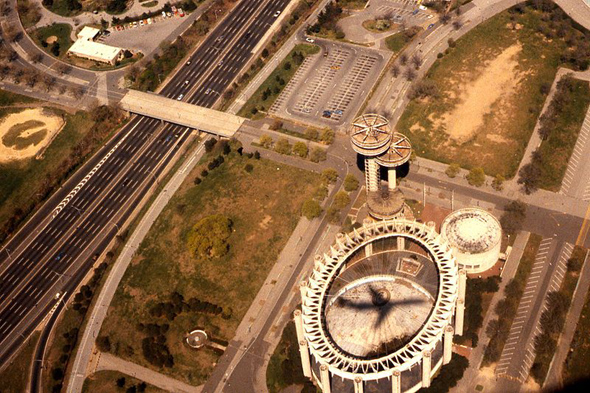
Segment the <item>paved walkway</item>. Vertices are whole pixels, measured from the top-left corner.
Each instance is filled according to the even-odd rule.
[[[575,291],[572,298],[572,302],[566,318],[564,329],[557,344],[557,348],[549,369],[543,388],[547,391],[557,391],[563,388],[562,374],[564,365],[570,350],[572,341],[575,334],[580,316],[585,303],[588,290],[590,286],[590,252],[586,256]]]
[[[164,390],[175,393],[200,393],[203,387],[195,387],[152,370],[122,359],[108,353],[101,353],[99,361],[95,371],[112,370],[120,372],[138,379]]]
[[[92,309],[77,352],[67,386],[67,393],[80,393],[82,389],[84,379],[89,373],[87,367],[94,348],[95,340],[98,335],[115,292],[134,254],[151,227],[170,199],[205,152],[202,143],[187,159],[185,164],[174,175],[155,200],[134,231],[114,265],[99,295],[96,304]]]

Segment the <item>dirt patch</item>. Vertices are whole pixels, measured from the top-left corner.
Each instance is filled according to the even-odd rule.
[[[48,44],[52,44],[58,41],[58,37],[54,35],[47,37],[45,41]]]
[[[260,221],[259,226],[263,229],[268,229],[268,224],[271,222],[272,218],[270,215],[265,215],[265,216],[261,222]]]
[[[492,106],[501,99],[508,98],[516,93],[516,89],[523,75],[517,71],[518,63],[518,55],[522,50],[522,45],[518,43],[507,48],[497,57],[483,65],[484,71],[478,78],[469,83],[464,83],[459,86],[459,95],[460,102],[452,112],[444,114],[439,121],[449,136],[455,141],[461,143],[469,140],[484,123],[485,116],[492,112]]]
[[[55,136],[63,127],[65,123],[62,117],[53,114],[43,108],[32,108],[9,114],[4,117],[0,123],[0,163],[25,159],[38,155],[45,148],[49,145]]]

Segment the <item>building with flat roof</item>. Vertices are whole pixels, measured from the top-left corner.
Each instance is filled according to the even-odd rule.
[[[122,58],[124,49],[107,45],[93,41],[99,34],[101,30],[90,27],[84,27],[78,34],[78,38],[70,48],[69,47],[68,53],[83,58],[113,65]]]

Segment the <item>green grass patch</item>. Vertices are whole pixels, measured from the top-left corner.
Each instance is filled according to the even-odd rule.
[[[224,341],[229,341],[297,223],[303,201],[311,196],[320,183],[319,175],[267,160],[258,160],[232,152],[215,169],[208,165],[220,152],[214,150],[189,176],[153,225],[126,272],[112,302],[107,319],[103,325],[101,336],[110,336],[114,354],[196,385],[205,382],[220,354],[208,347],[197,351],[185,345],[182,338],[185,333],[198,327],[206,330],[211,337]],[[229,249],[227,254],[217,258],[193,257],[187,246],[188,236],[195,223],[216,213],[231,219],[233,231],[228,239]],[[161,368],[151,365],[141,348],[146,333],[141,333],[139,323],[169,324],[169,328],[164,334],[167,349],[173,358],[173,366]],[[220,313],[196,311],[187,312],[185,304],[192,299],[208,302],[222,309]],[[164,316],[158,316],[156,305],[176,301],[178,305],[173,314],[164,304]],[[172,292],[178,292],[186,300],[178,302],[170,297]]]
[[[0,90],[0,106],[9,106],[14,104],[29,103],[37,102],[37,100],[29,97],[14,93],[9,92],[4,90]]]
[[[586,114],[590,105],[590,87],[587,81],[582,81],[569,77],[565,77],[559,82],[557,90],[542,122],[541,129],[545,128],[548,134],[537,151],[538,160],[535,164],[539,171],[538,186],[551,191],[559,191],[566,171],[569,159],[573,151]]]
[[[13,359],[11,363],[0,374],[0,381],[2,381],[2,393],[21,393],[26,391],[30,368],[33,361],[34,352],[40,333],[35,331],[20,351]]]
[[[52,12],[62,16],[74,16],[79,15],[83,11],[83,7],[81,2],[77,0],[53,0],[45,7]]]
[[[119,391],[122,392],[128,391],[134,387],[136,388],[135,392],[156,393],[161,393],[168,392],[152,385],[146,384],[140,380],[117,371],[100,371],[89,376],[84,382],[82,393],[110,393]],[[139,386],[145,384],[145,390],[141,390],[143,386]],[[119,380],[120,385],[116,384]]]
[[[403,32],[399,32],[389,36],[385,40],[387,48],[396,54],[401,52],[405,46],[409,41],[406,36]]]
[[[367,20],[362,23],[363,28],[364,28],[369,31],[377,33],[381,33],[389,31],[394,28],[393,24],[387,20],[381,19],[376,19],[374,20]]]
[[[498,302],[495,309],[496,319],[490,321],[487,327],[487,333],[491,336],[490,341],[484,353],[482,365],[488,365],[498,361],[500,357],[505,343],[508,337],[510,329],[526,284],[527,279],[534,263],[538,248],[543,237],[536,234],[531,234],[519,263],[517,271],[514,278],[508,283],[504,289],[505,298]]]
[[[319,47],[315,45],[305,44],[298,44],[293,49],[269,76],[260,86],[240,110],[238,114],[240,116],[251,118],[260,111],[267,111],[272,105],[283,89],[288,83],[302,63],[305,57],[319,53]]]
[[[68,24],[53,24],[53,25],[42,27],[36,30],[33,37],[38,44],[44,51],[53,56],[61,58],[65,57],[69,48],[73,43],[70,37],[71,31],[71,26]],[[56,38],[55,42],[48,42],[48,41],[52,41]]]
[[[574,60],[571,56],[583,43],[583,34],[575,29],[567,30],[572,38],[569,48],[564,39],[556,38],[560,24],[547,22],[556,11],[543,12],[533,9],[531,5],[522,5],[517,7],[501,13],[479,25],[454,43],[444,56],[435,62],[425,77],[425,82],[434,88],[425,94],[418,94],[408,105],[398,124],[399,131],[409,136],[418,155],[445,163],[455,162],[467,170],[481,165],[486,173],[493,176],[500,174],[507,178],[514,177],[546,98],[541,92],[545,86],[550,86],[558,68],[567,60],[568,66],[583,67],[582,60]],[[488,81],[498,82],[498,78],[504,78],[504,84],[495,88]],[[474,117],[461,123],[456,119],[464,119],[468,115]],[[490,102],[482,103],[481,97],[486,97]],[[500,56],[504,56],[502,61],[493,62]],[[563,24],[567,24],[565,15]]]

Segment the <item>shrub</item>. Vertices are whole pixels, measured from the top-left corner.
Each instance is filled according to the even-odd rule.
[[[466,178],[469,184],[478,187],[480,187],[485,184],[485,173],[482,167],[477,167],[472,169],[471,169]]]
[[[290,155],[292,150],[292,146],[286,138],[281,138],[276,142],[274,150],[278,153],[285,155]]]
[[[202,219],[193,227],[188,240],[188,247],[192,254],[197,257],[216,258],[223,256],[228,252],[229,248],[228,240],[232,232],[232,220],[220,214],[206,217]]]
[[[193,182],[195,186],[196,185],[197,185],[201,183],[202,182],[201,178],[197,177],[196,177]]]
[[[355,176],[351,174],[347,174],[344,180],[344,187],[345,191],[351,192],[357,190],[359,186],[359,182]]]
[[[338,178],[338,173],[335,169],[331,168],[326,168],[328,169],[323,170],[321,176],[322,176],[322,180],[327,184],[332,184],[336,182]]]
[[[307,219],[311,220],[320,216],[322,212],[322,209],[318,202],[312,199],[308,200],[307,200],[303,203],[301,211],[302,215],[306,217]]]
[[[304,134],[306,138],[307,139],[315,141],[318,141],[319,139],[319,133],[316,129],[312,128],[309,128],[305,130]]]
[[[326,214],[327,221],[333,224],[339,224],[341,221],[341,210],[334,206],[331,206],[327,209]]]
[[[460,171],[460,167],[459,164],[455,163],[451,163],[447,168],[445,172],[449,178],[455,178]]]
[[[111,345],[110,340],[108,336],[99,336],[96,340],[96,345],[98,349],[102,352],[110,352],[111,348]]]
[[[204,168],[201,172],[201,176],[203,177],[207,177],[208,175],[208,171],[205,169]]]
[[[326,144],[331,144],[333,143],[335,138],[335,134],[333,130],[329,128],[326,128],[322,130],[320,138],[321,141]]]
[[[124,387],[126,382],[126,378],[125,377],[121,377],[116,380],[116,383],[117,387],[122,388]]]
[[[492,187],[497,191],[501,191],[503,188],[503,184],[505,180],[505,179],[501,174],[497,174],[492,182]]]
[[[316,191],[314,195],[314,196],[317,200],[321,202],[322,201],[328,196],[328,189],[326,185],[322,184],[321,184]]]
[[[249,163],[247,163],[244,168],[246,172],[251,173],[253,170],[253,165]]]
[[[205,145],[205,151],[208,153],[212,151],[217,141],[215,138],[211,138],[207,140],[204,145]]]
[[[272,145],[273,141],[271,137],[268,135],[264,134],[260,136],[259,143],[262,147],[269,149]]]
[[[325,150],[319,147],[314,147],[311,151],[310,156],[310,160],[313,162],[317,163],[321,161],[325,161],[327,157],[327,154]]]
[[[335,195],[334,199],[333,206],[337,208],[338,209],[342,209],[346,207],[351,201],[349,195],[344,191],[340,191]]]
[[[293,146],[293,152],[298,156],[302,158],[306,158],[308,154],[308,148],[306,144],[300,141],[297,141]]]
[[[259,151],[255,151],[254,154],[254,158],[258,160],[259,160],[261,156],[260,155]]]
[[[277,119],[273,121],[269,128],[272,130],[278,130],[283,127],[283,122]]]

